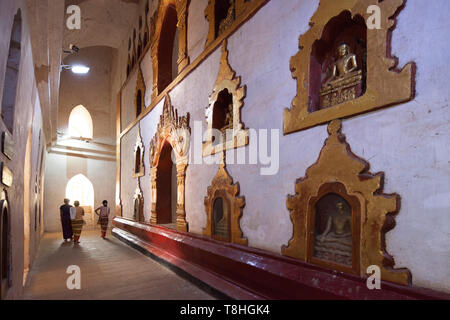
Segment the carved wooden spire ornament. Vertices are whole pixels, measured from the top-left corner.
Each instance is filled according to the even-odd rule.
[[[305,261],[322,265],[333,269],[356,274],[362,277],[366,275],[367,268],[373,264],[381,268],[381,279],[405,285],[411,285],[411,272],[407,269],[394,269],[394,259],[386,251],[385,234],[395,226],[394,216],[398,213],[400,205],[400,197],[396,194],[383,194],[384,173],[373,174],[369,172],[369,163],[353,154],[341,131],[341,120],[333,120],[328,127],[329,137],[325,142],[317,162],[307,169],[305,177],[297,180],[295,187],[295,195],[287,197],[287,206],[293,226],[293,235],[288,245],[282,247],[282,254]],[[317,208],[319,200],[330,194],[340,197],[351,209],[352,264],[347,266],[329,260],[317,258],[316,251],[317,236],[315,236],[315,224],[318,223]],[[340,249],[342,249],[342,240],[340,240]]]

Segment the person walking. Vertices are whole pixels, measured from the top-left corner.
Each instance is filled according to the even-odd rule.
[[[72,240],[73,234],[71,222],[70,211],[71,205],[69,205],[70,200],[66,198],[64,200],[64,205],[60,206],[60,219],[61,217],[62,230],[64,241],[68,241]]]
[[[101,237],[104,238],[106,237],[106,234],[108,226],[109,220],[110,208],[106,205],[108,205],[107,199],[102,202],[103,205],[95,210],[95,212],[99,217],[98,223],[101,225]]]
[[[75,207],[71,207],[70,211],[72,228],[74,236],[74,243],[80,243],[79,239],[82,231],[83,225],[85,223],[83,219],[84,213],[85,215],[84,210],[80,205],[79,201],[75,201],[74,204]]]

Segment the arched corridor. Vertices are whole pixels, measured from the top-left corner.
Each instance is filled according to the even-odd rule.
[[[110,235],[104,240],[99,237],[98,231],[87,231],[82,233],[80,246],[69,242],[62,242],[59,233],[47,233],[42,240],[38,256],[30,273],[28,282],[25,289],[24,298],[34,300],[58,300],[62,299],[79,300],[200,300],[215,299],[213,295],[199,288],[180,276],[170,269],[147,257],[126,245]],[[81,275],[81,290],[68,290],[67,281],[70,275],[66,273],[67,268],[72,265],[80,266]]]
[[[0,0],[0,295],[0,300],[45,299],[112,299],[357,300],[450,299],[450,170],[450,123],[448,79],[450,62],[450,45],[442,31],[449,30],[450,0],[60,0]]]

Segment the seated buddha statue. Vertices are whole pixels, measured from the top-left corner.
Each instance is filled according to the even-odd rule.
[[[228,106],[225,118],[224,128],[223,126],[222,130],[231,129],[233,128],[233,105],[231,102]]]
[[[362,72],[358,67],[356,55],[350,52],[350,47],[344,43],[337,48],[337,54],[336,59],[331,66],[331,76],[323,83],[320,91],[321,101],[320,106],[321,108],[328,107],[353,99],[354,99],[361,94]]]
[[[351,264],[352,244],[352,230],[351,232],[352,215],[346,214],[343,202],[339,202],[336,204],[337,214],[329,216],[326,227],[323,233],[317,236],[316,239],[315,246],[316,256],[344,264]]]
[[[338,80],[352,75],[352,74],[358,67],[356,59],[356,55],[350,52],[349,46],[344,43],[338,47],[337,52],[337,60],[333,63],[332,68],[332,73],[330,77],[325,81],[324,86],[332,85],[331,84],[334,80]]]

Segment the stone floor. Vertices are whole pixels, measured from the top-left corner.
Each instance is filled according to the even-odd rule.
[[[139,300],[143,299],[156,300],[210,300],[214,298],[167,268],[129,247],[110,235],[104,240],[100,237],[100,231],[83,231],[80,240],[81,244],[75,245],[71,242],[64,243],[60,233],[47,233],[42,239],[38,255],[30,272],[24,295],[24,299],[36,299],[40,300],[53,299],[79,299],[83,300],[100,299],[114,299]],[[71,275],[66,273],[67,268],[72,265],[80,266],[81,273],[81,290],[69,290],[66,284],[67,280]]]

